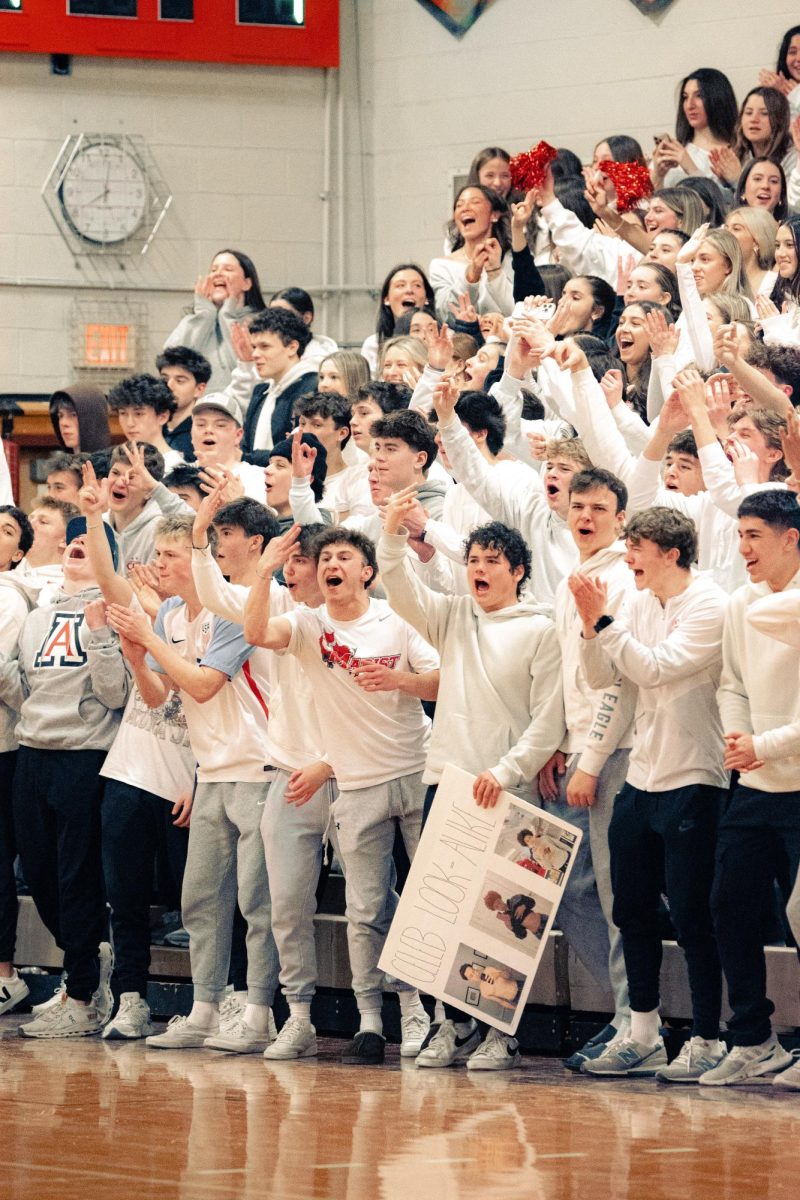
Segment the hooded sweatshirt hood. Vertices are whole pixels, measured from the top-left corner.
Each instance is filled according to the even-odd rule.
[[[71,452],[64,442],[59,429],[57,414],[57,405],[59,400],[67,400],[74,406],[77,415],[79,427],[79,452],[89,453],[108,448],[111,444],[106,397],[101,389],[88,385],[71,385],[53,393],[49,401],[50,415],[55,434],[62,448]]]

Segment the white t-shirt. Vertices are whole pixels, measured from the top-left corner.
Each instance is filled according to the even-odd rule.
[[[198,764],[197,775],[199,782],[264,782],[267,766],[266,733],[268,717],[267,690],[260,672],[256,674],[250,663],[256,649],[245,641],[241,626],[217,617],[204,608],[193,621],[189,621],[187,606],[179,597],[172,597],[163,603],[156,618],[155,631],[159,637],[191,663],[210,667],[228,676],[228,682],[206,703],[200,704],[184,691],[181,695],[191,745]],[[161,675],[167,673],[149,655],[146,663]]]
[[[354,669],[365,662],[380,662],[392,669],[422,673],[439,668],[438,654],[382,600],[372,599],[365,615],[354,621],[334,621],[324,605],[315,610],[298,608],[284,617],[294,628],[287,652],[297,655],[311,682],[327,760],[332,766],[340,791],[357,790],[424,770],[431,725],[418,699],[398,691],[366,692],[355,683]]]
[[[321,504],[334,515],[335,523],[339,523],[343,516],[373,516],[377,511],[372,501],[367,474],[366,465],[357,463],[346,467],[335,475],[326,477],[324,492]]]
[[[267,504],[265,484],[264,468],[256,465],[240,461],[228,469],[241,481],[244,488],[245,495],[258,501],[263,504]]]
[[[162,797],[170,803],[175,803],[179,797],[193,789],[195,770],[195,756],[191,746],[180,693],[173,691],[162,706],[151,710],[142,700],[138,687],[133,686],[118,731],[100,772],[104,778],[113,779]]]

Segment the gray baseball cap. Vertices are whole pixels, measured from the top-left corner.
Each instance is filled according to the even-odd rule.
[[[220,411],[235,420],[240,428],[243,424],[241,412],[238,402],[232,397],[220,392],[204,395],[197,400],[193,409],[193,414],[209,409]]]

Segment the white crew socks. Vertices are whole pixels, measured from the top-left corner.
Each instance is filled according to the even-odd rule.
[[[425,1013],[418,991],[415,990],[411,991],[402,991],[398,993],[399,1002],[402,1015],[408,1015],[412,1012],[418,1012]]]
[[[188,1018],[191,1024],[201,1029],[216,1030],[218,1023],[218,1005],[211,1002],[204,1002],[195,1000]]]
[[[657,1009],[650,1012],[641,1012],[631,1011],[630,1022],[630,1035],[633,1040],[647,1046],[655,1046],[659,1040],[659,1012]]]
[[[300,1001],[292,999],[287,1001],[291,1017],[308,1025],[311,1025],[311,1001]]]
[[[373,1033],[383,1037],[383,1031],[382,1018],[380,1010],[360,1011],[360,1027],[359,1032],[364,1033]]]
[[[267,1034],[270,1009],[266,1006],[248,1003],[245,1007],[243,1018],[246,1025],[251,1029],[258,1034]]]

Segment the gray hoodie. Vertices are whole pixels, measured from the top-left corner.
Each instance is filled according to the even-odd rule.
[[[0,653],[0,700],[21,713],[16,735],[20,745],[38,749],[63,750],[108,749],[113,742],[130,687],[130,676],[116,635],[107,626],[90,632],[84,621],[84,609],[90,601],[101,598],[99,587],[91,586],[71,596],[59,591],[51,607],[33,609],[26,617],[19,636],[19,659]]]
[[[165,515],[176,513],[192,513],[191,509],[181,498],[159,483],[137,517],[121,532],[116,529],[112,512],[104,513],[104,519],[111,525],[116,537],[119,555],[118,573],[125,575],[128,567],[132,562],[147,563],[154,557],[155,530],[158,524]]]

